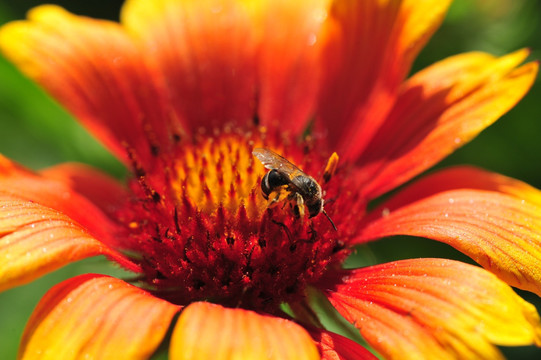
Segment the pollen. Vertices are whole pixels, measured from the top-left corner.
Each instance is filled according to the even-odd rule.
[[[254,146],[261,146],[262,141],[259,137],[253,138],[231,133],[217,137],[207,137],[198,144],[191,144],[183,147],[182,152],[177,159],[175,171],[175,181],[170,185],[179,202],[186,201],[192,202],[195,207],[207,215],[215,215],[218,209],[224,210],[231,214],[244,208],[251,218],[259,217],[266,207],[266,204],[257,193],[257,189],[261,174],[264,170],[262,165],[255,161],[251,153]]]
[[[304,297],[306,287],[320,279],[328,269],[339,267],[348,253],[346,245],[354,232],[351,216],[358,216],[362,211],[349,211],[364,206],[356,198],[355,187],[344,187],[339,178],[345,173],[337,165],[337,157],[318,153],[309,141],[298,141],[278,133],[270,135],[263,127],[250,131],[221,130],[210,135],[204,134],[194,141],[180,143],[176,152],[168,157],[160,157],[151,171],[142,168],[130,182],[132,197],[118,213],[118,220],[124,224],[124,232],[119,235],[127,253],[144,271],[137,283],[160,297],[181,305],[202,300],[272,312],[282,303],[297,301]],[[326,196],[326,202],[321,202],[321,209],[326,216],[297,210],[303,205],[299,194],[293,194],[292,186],[280,188],[280,197],[265,198],[261,185],[262,180],[269,171],[253,154],[255,148],[269,149],[300,169],[316,183],[321,182],[320,196]],[[336,210],[347,204],[348,209],[343,216]],[[323,180],[324,174],[332,174],[330,181]],[[336,228],[325,216],[333,218]]]

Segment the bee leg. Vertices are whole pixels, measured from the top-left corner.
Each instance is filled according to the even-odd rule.
[[[280,193],[278,191],[274,197],[269,197],[267,200],[267,207],[270,208],[275,206],[278,202],[280,197]]]
[[[296,217],[299,218],[303,219],[304,217],[305,212],[304,211],[304,200],[302,196],[298,193],[295,193],[295,204],[293,208],[293,211]]]
[[[271,208],[272,207],[279,203],[282,199],[283,200],[284,195],[284,191],[280,189],[280,190],[273,191],[268,197],[267,200],[267,207]],[[276,195],[272,196],[273,192]]]

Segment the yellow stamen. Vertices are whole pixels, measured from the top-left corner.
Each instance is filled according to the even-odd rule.
[[[198,209],[207,214],[212,214],[221,206],[232,213],[237,213],[241,204],[245,205],[248,214],[258,216],[267,208],[267,203],[260,194],[259,185],[262,176],[266,171],[260,163],[254,160],[252,153],[253,148],[263,144],[260,138],[248,138],[235,134],[229,134],[215,138],[209,137],[194,145],[187,144],[178,159],[175,177],[172,185],[180,201],[187,198]]]
[[[339,158],[339,157],[336,152],[333,152],[328,161],[324,171],[323,178],[324,182],[326,183],[329,181],[336,171]]]

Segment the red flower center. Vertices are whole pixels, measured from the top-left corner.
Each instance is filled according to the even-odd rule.
[[[156,166],[150,171],[139,169],[137,178],[131,181],[133,197],[121,211],[119,217],[126,226],[128,234],[126,245],[127,251],[144,270],[144,284],[158,296],[179,304],[202,300],[213,301],[224,305],[271,311],[281,303],[295,301],[304,295],[306,286],[317,281],[329,268],[338,267],[350,251],[345,247],[355,231],[352,224],[357,224],[365,205],[353,187],[348,185],[346,170],[342,165],[328,183],[322,177],[329,156],[320,154],[313,142],[307,140],[299,143],[283,134],[270,134],[259,128],[248,132],[223,131],[218,134],[205,135],[190,143],[181,142],[178,147],[178,153],[170,158],[157,157]],[[283,187],[284,196],[272,196],[266,199],[261,189],[261,182],[268,170],[252,154],[254,148],[267,148],[283,155],[321,185],[325,210],[337,226],[337,231],[323,214],[309,218],[309,210],[299,216],[298,204],[290,189]]]

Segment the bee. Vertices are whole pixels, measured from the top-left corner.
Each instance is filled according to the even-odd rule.
[[[270,150],[262,148],[257,148],[253,150],[252,154],[269,170],[261,180],[261,189],[264,197],[267,201],[273,192],[276,192],[276,196],[270,201],[278,202],[283,194],[282,189],[286,190],[287,199],[295,203],[294,210],[296,216],[300,217],[304,217],[304,206],[308,210],[309,218],[315,217],[321,213],[325,215],[335,230],[337,230],[335,225],[323,208],[324,202],[321,187],[315,179],[308,175],[284,157]]]

